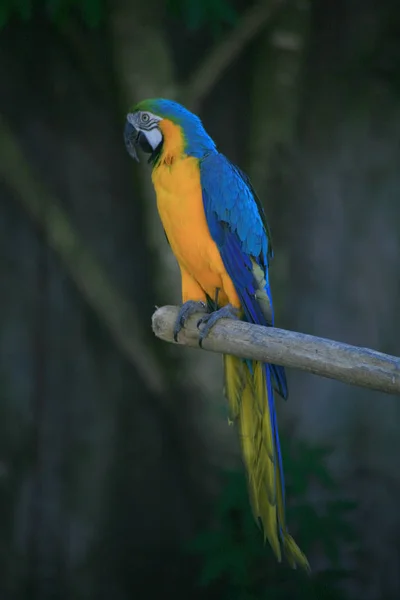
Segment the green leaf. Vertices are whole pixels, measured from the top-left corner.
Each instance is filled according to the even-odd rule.
[[[224,533],[219,530],[217,531],[207,531],[199,534],[194,538],[187,543],[186,548],[190,551],[194,553],[203,554],[209,554],[214,551],[224,547],[224,542],[229,541],[224,537]],[[229,540],[230,543],[230,537]]]
[[[67,18],[70,13],[80,14],[86,24],[90,27],[98,26],[104,14],[104,0],[47,0],[46,5],[47,12],[54,21],[58,23],[62,23]]]
[[[287,487],[290,493],[289,495],[297,498],[304,495],[308,489],[310,479],[316,479],[318,483],[328,490],[334,490],[336,486],[334,481],[325,463],[326,459],[332,451],[329,447],[315,447],[302,441],[298,441],[291,444],[291,447],[287,448],[283,444],[283,458],[284,464],[287,474]]]
[[[31,17],[32,9],[32,0],[0,0],[0,28],[4,27],[13,15],[17,16],[23,20],[27,20]]]
[[[26,21],[29,20],[32,14],[32,4],[31,0],[16,0],[16,7],[21,18]]]
[[[234,509],[248,509],[249,505],[248,500],[247,486],[244,472],[235,470],[237,471],[228,471],[224,479],[225,479],[225,484],[219,501],[217,505],[217,514],[221,516],[227,514],[228,511]]]
[[[204,3],[195,0],[186,2],[185,11],[185,16],[186,24],[189,30],[194,30],[198,29],[203,25],[205,16],[204,11]]]
[[[222,25],[233,25],[236,23],[238,16],[233,4],[228,0],[168,0],[168,9],[170,13],[180,17],[189,31],[194,31],[206,26],[212,30]]]
[[[65,6],[65,0],[47,0],[46,3],[46,11],[49,16],[54,19],[57,19],[59,15],[63,13]]]
[[[226,551],[217,553],[209,557],[204,566],[200,577],[199,584],[205,586],[225,575],[226,575],[237,585],[242,585],[246,580],[247,571],[245,557],[243,553],[243,549],[238,545],[234,545],[229,547]]]
[[[84,0],[81,4],[81,9],[83,17],[86,23],[91,27],[98,26],[103,16],[104,5],[102,0]]]
[[[3,28],[6,24],[8,22],[11,10],[9,5],[7,1],[3,2],[0,2],[0,28]]]
[[[308,504],[301,504],[303,505],[292,506],[288,512],[288,521],[290,513],[290,523],[297,523],[303,526],[304,535],[302,537],[302,549],[306,552],[311,549],[311,546],[316,542],[321,541],[321,518],[317,513],[312,505]]]

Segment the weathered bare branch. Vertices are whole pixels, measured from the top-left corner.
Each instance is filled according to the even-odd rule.
[[[108,328],[118,347],[138,370],[152,391],[161,392],[165,389],[164,377],[160,368],[141,335],[142,327],[136,319],[128,302],[110,280],[108,275],[77,233],[61,205],[38,180],[24,156],[14,135],[0,114],[0,175],[27,211],[45,233],[49,244],[57,253],[65,265],[71,277],[88,303]]]
[[[205,350],[273,363],[308,371],[321,376],[339,380],[344,382],[393,394],[400,394],[400,358],[367,349],[313,336],[275,328],[268,328],[239,321],[229,320],[222,320],[213,327],[203,344]],[[178,314],[178,308],[173,306],[163,306],[154,313],[152,321],[154,334],[167,342],[173,342],[173,327]],[[196,314],[187,323],[179,335],[179,343],[187,346],[198,347],[199,332],[196,326]]]
[[[242,51],[246,45],[260,33],[268,21],[283,4],[283,0],[270,0],[270,2],[263,0],[248,10],[234,29],[219,43],[214,46],[191,77],[182,91],[180,99],[193,111],[197,112],[199,106],[223,73]]]

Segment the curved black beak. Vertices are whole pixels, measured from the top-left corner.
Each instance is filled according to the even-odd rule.
[[[129,121],[126,121],[124,132],[124,141],[128,152],[133,159],[139,162],[139,158],[137,153],[136,148],[139,143],[139,139],[140,133]]]

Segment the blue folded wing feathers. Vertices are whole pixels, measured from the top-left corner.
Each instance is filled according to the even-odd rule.
[[[272,301],[268,277],[269,260],[272,256],[271,236],[262,206],[247,177],[224,156],[218,153],[211,153],[200,162],[200,169],[204,208],[211,235],[219,248],[224,265],[233,282],[242,304],[247,321],[266,326],[273,326],[274,320]],[[273,386],[282,397],[287,398],[287,386],[284,368],[276,365],[269,365]]]

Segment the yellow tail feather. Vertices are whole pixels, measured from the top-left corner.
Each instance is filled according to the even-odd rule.
[[[308,560],[287,531],[286,525],[282,481],[275,440],[268,400],[268,392],[265,369],[262,363],[253,360],[251,370],[244,360],[232,356],[224,356],[225,386],[225,394],[229,404],[230,418],[237,426],[242,452],[247,474],[250,501],[256,523],[261,520],[264,533],[264,540],[268,540],[278,560],[280,562],[282,549],[290,565],[294,568],[298,566],[308,571],[310,570]]]

